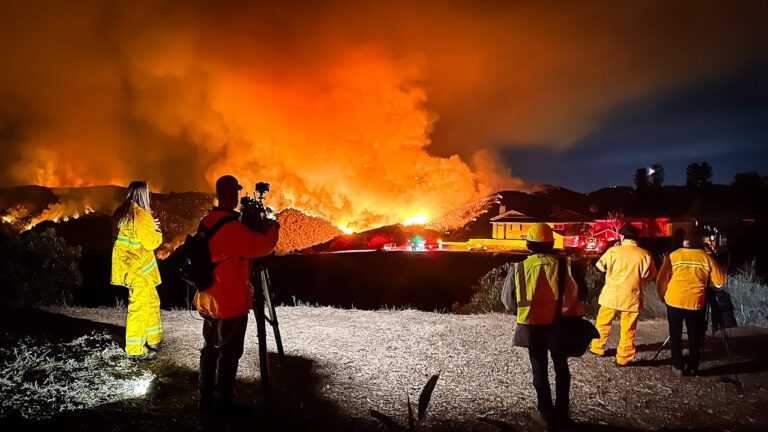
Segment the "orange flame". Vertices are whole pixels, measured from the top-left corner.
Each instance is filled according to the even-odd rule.
[[[311,215],[323,217],[348,230],[357,231],[387,224],[407,222],[416,215],[425,214],[438,216],[496,191],[502,182],[519,187],[523,184],[498,170],[487,154],[475,159],[474,169],[457,156],[441,157],[429,154],[430,136],[437,117],[426,108],[428,94],[420,85],[420,64],[412,59],[394,60],[374,49],[357,49],[340,54],[331,61],[300,74],[270,75],[259,69],[216,65],[203,81],[184,76],[185,67],[197,64],[197,59],[172,52],[167,58],[129,77],[136,91],[133,115],[163,136],[177,137],[187,148],[168,140],[146,143],[144,152],[125,152],[126,136],[114,135],[119,128],[91,132],[108,135],[96,143],[90,131],[67,130],[68,139],[81,146],[91,142],[101,157],[88,163],[81,151],[59,150],[48,143],[31,145],[25,158],[29,163],[19,168],[18,177],[48,186],[79,186],[110,183],[124,184],[149,172],[161,173],[148,179],[154,190],[162,190],[177,177],[205,177],[210,188],[221,174],[234,174],[250,191],[257,180],[273,184],[268,203],[279,210],[292,207]],[[153,169],[158,160],[182,153],[198,154],[200,159],[162,169]],[[58,219],[66,213],[54,207],[41,218]],[[186,180],[189,189],[195,188],[192,180]],[[425,223],[423,216],[416,223]]]

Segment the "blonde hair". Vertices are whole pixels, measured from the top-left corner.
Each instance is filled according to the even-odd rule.
[[[117,222],[118,228],[134,218],[133,203],[135,203],[142,208],[151,214],[152,212],[149,186],[146,181],[132,181],[128,187],[128,193],[126,199],[122,205],[115,211],[114,218]]]

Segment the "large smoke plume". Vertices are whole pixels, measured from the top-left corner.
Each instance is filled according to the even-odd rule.
[[[37,183],[52,186],[123,184],[135,178],[147,178],[156,190],[209,190],[218,175],[231,172],[248,185],[260,179],[274,183],[273,205],[294,207],[354,228],[401,221],[424,212],[432,217],[500,189],[526,187],[496,165],[494,147],[502,143],[539,143],[562,147],[574,142],[597,124],[602,114],[623,101],[695,76],[717,73],[732,64],[749,61],[750,43],[766,34],[759,18],[766,9],[758,3],[720,10],[698,2],[695,9],[650,2],[626,7],[546,5],[500,2],[437,2],[367,5],[362,2],[244,2],[77,0],[44,2],[3,1],[0,13],[0,140],[6,155],[0,163],[0,185]]]

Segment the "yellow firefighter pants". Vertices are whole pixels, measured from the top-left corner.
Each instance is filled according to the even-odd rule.
[[[621,311],[601,306],[597,317],[596,324],[600,337],[592,342],[590,350],[597,355],[605,355],[605,348],[610,333],[612,322],[617,313],[621,313],[620,324],[620,339],[617,347],[616,362],[621,365],[626,365],[634,359],[636,352],[634,342],[639,314],[638,312],[631,312]]]
[[[147,345],[154,348],[162,341],[163,332],[160,314],[160,300],[155,286],[139,278],[130,289],[126,329],[126,353],[130,355],[144,355],[147,351]]]

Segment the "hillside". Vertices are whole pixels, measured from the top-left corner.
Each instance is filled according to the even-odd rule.
[[[302,250],[328,241],[344,233],[329,221],[325,219],[308,215],[296,209],[287,209],[278,213],[277,218],[281,226],[280,237],[276,249],[276,254],[280,255]]]

